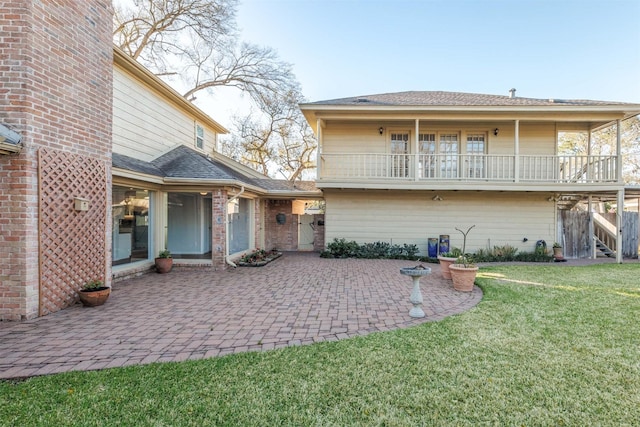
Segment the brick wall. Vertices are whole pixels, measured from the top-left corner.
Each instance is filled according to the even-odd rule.
[[[0,260],[0,320],[32,318],[39,314],[40,284],[40,264],[47,261],[40,252],[39,237],[38,151],[42,148],[72,155],[89,157],[104,164],[106,188],[111,188],[112,37],[112,1],[84,0],[53,2],[34,2],[30,0],[12,0],[0,3],[0,122],[22,134],[24,148],[18,155],[0,156]],[[74,248],[83,247],[82,237],[78,237],[67,247],[60,247],[56,256],[73,259],[75,263],[96,263],[91,259],[74,259]],[[99,260],[106,280],[110,279],[110,234],[105,226],[103,259]],[[68,215],[56,206],[46,206],[50,216]],[[75,287],[79,279],[60,272],[62,280]],[[110,190],[98,197],[98,203],[110,206]],[[105,225],[110,221],[110,208],[101,212]],[[81,191],[84,177],[74,184],[74,192]]]
[[[267,200],[265,212],[265,249],[269,250],[275,248],[282,251],[295,251],[298,247],[298,224],[299,220],[298,215],[292,214],[292,201],[288,200]],[[285,224],[278,224],[275,216],[281,213],[285,215]]]
[[[325,248],[325,228],[324,224],[325,216],[324,214],[313,214],[315,227],[314,230],[314,251],[319,252],[323,251]]]

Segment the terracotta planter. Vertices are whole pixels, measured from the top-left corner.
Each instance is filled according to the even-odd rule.
[[[465,267],[462,265],[452,264],[454,265],[449,266],[450,273],[453,281],[453,286],[455,290],[463,292],[472,292],[478,268],[479,267]]]
[[[441,271],[442,277],[446,279],[451,280],[452,278],[449,267],[458,259],[454,257],[449,257],[437,256],[438,259],[441,267]]]
[[[173,263],[173,258],[155,258],[155,262],[156,270],[159,273],[163,274],[168,273],[171,271]]]
[[[563,248],[561,247],[553,247],[553,254],[554,258],[558,259],[562,259],[563,257]]]
[[[103,305],[107,300],[111,292],[111,288],[107,287],[103,287],[95,290],[80,290],[78,294],[81,302],[84,306],[89,307],[93,307]]]

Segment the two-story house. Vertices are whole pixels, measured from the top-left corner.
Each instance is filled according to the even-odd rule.
[[[540,240],[551,243],[564,238],[560,212],[580,201],[614,200],[623,205],[625,187],[621,177],[620,134],[619,130],[617,152],[612,155],[558,155],[558,133],[564,131],[591,133],[606,126],[616,126],[620,121],[640,113],[640,104],[574,100],[534,99],[518,97],[512,89],[510,96],[501,96],[444,92],[402,92],[338,99],[301,104],[300,108],[316,133],[319,142],[317,187],[322,190],[326,204],[326,241],[343,238],[360,242],[382,241],[417,244],[425,254],[429,238],[449,235],[451,246],[462,246],[462,235],[454,229],[476,226],[468,236],[467,250],[472,252],[478,249],[508,244],[522,251],[533,251],[535,243]],[[620,220],[617,220],[617,235],[621,233]],[[590,245],[592,240],[587,236],[583,244]]]

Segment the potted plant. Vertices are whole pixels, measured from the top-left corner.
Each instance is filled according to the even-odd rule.
[[[555,241],[552,247],[553,249],[553,256],[556,260],[560,260],[564,259],[563,254],[563,249],[562,245]]]
[[[155,260],[155,266],[158,273],[164,274],[170,272],[172,268],[173,264],[173,259],[169,250],[165,249],[165,250],[160,251],[158,256]]]
[[[463,255],[461,256],[449,267],[454,289],[463,292],[472,292],[478,268],[468,257]]]
[[[99,280],[93,280],[84,284],[78,294],[83,305],[87,307],[93,307],[103,305],[109,297],[111,290],[111,288],[104,285],[103,281]]]
[[[450,252],[441,253],[437,258],[441,267],[441,273],[442,277],[446,279],[451,280],[451,276],[449,267],[451,266],[462,253],[459,248],[452,248]]]
[[[466,242],[467,236],[471,229],[475,227],[475,224],[466,230],[466,232],[457,228],[455,229],[463,234],[463,246],[462,253],[449,268],[450,273],[453,283],[454,289],[463,292],[472,292],[478,268],[468,257],[466,254]]]

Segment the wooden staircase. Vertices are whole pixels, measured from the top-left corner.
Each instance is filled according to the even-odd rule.
[[[597,213],[592,213],[594,233],[593,239],[594,243],[594,256],[616,257],[616,252],[613,248],[617,248],[617,237],[616,226],[601,215]]]

